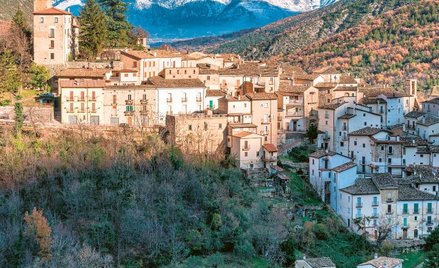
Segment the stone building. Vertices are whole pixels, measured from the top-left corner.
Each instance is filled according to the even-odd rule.
[[[201,113],[181,115],[168,115],[166,118],[166,127],[169,133],[168,139],[171,144],[178,146],[185,152],[192,153],[203,153],[224,155],[226,151],[226,143],[227,115],[215,114],[208,110],[207,109],[205,113]]]
[[[79,27],[77,22],[73,15],[69,12],[52,7],[51,0],[34,0],[33,25],[34,62],[46,66],[65,66],[69,60],[74,58],[78,53],[78,45]]]

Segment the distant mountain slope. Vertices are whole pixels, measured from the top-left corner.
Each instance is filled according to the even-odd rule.
[[[141,27],[149,31],[153,39],[163,39],[168,40],[192,38],[202,36],[210,36],[239,31],[245,29],[260,27],[272,22],[298,13],[316,9],[336,2],[338,0],[124,0],[129,6],[128,18],[131,23]],[[69,8],[76,14],[85,0],[54,0],[54,4],[60,8],[66,9]]]
[[[0,11],[0,20],[10,20],[16,12],[19,6],[26,14],[30,15],[29,16],[29,20],[33,9],[33,0],[1,0]]]
[[[352,73],[357,76],[365,78],[372,83],[383,83],[402,84],[405,79],[411,77],[418,78],[421,82],[421,87],[426,89],[439,84],[439,0],[429,0],[427,1],[418,1],[386,12],[381,15],[368,18],[356,26],[313,43],[286,56],[289,61],[310,70],[322,65],[331,65],[335,67]]]
[[[246,34],[240,36],[231,40],[227,39],[218,44],[213,44],[209,43],[205,49],[214,52],[234,52],[239,53],[248,58],[253,59],[267,58],[273,55],[287,55],[312,43],[337,33],[354,26],[370,17],[378,15],[408,3],[417,1],[413,0],[343,0],[327,7],[287,18],[276,22]],[[177,44],[180,46],[190,46],[192,42],[188,41],[189,42]]]

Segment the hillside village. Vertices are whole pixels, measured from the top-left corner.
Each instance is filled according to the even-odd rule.
[[[387,238],[395,240],[419,241],[428,236],[439,223],[439,95],[432,94],[428,99],[418,98],[418,80],[407,78],[404,87],[394,88],[388,85],[370,85],[348,73],[342,73],[331,66],[322,66],[309,73],[288,64],[247,61],[235,54],[206,54],[199,52],[178,51],[166,46],[159,49],[150,49],[146,39],[138,39],[143,49],[115,49],[106,51],[100,62],[83,62],[73,57],[79,53],[78,38],[81,28],[76,18],[69,12],[52,7],[50,0],[36,0],[33,15],[33,30],[34,62],[50,69],[54,76],[51,80],[54,95],[59,98],[58,106],[52,111],[46,106],[33,109],[40,124],[73,126],[114,127],[125,126],[159,133],[165,141],[178,147],[186,154],[209,154],[232,157],[239,168],[248,174],[259,173],[276,174],[283,169],[277,165],[280,157],[294,142],[310,138],[309,130],[317,126],[315,141],[317,150],[309,155],[309,181],[318,195],[342,220],[350,230],[377,242]],[[381,257],[370,262],[396,264],[388,267],[402,267],[398,259]],[[295,267],[332,267],[310,265],[326,259],[309,259]],[[357,267],[379,267],[366,264]]]

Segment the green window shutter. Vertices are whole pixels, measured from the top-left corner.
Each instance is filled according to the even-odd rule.
[[[418,213],[419,211],[419,205],[420,204],[416,203],[414,205],[414,213]]]
[[[408,211],[408,204],[403,204],[403,213],[407,213]]]

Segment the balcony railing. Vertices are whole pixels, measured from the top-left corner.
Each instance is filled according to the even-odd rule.
[[[261,119],[261,124],[270,124],[271,123],[271,119]]]
[[[172,98],[168,98],[165,100],[169,103],[173,101]]]
[[[201,102],[202,98],[200,97],[196,97],[196,102]]]
[[[355,207],[356,205],[356,208],[360,208],[363,207],[363,203],[356,203]]]
[[[125,111],[124,114],[126,116],[133,116],[134,115],[134,111]]]
[[[419,214],[419,210],[415,210],[414,209],[413,214]]]
[[[242,148],[242,151],[249,151],[250,150],[250,146],[244,146],[246,147]]]
[[[386,214],[389,215],[393,215],[393,212],[391,211],[387,211]]]
[[[431,209],[427,209],[427,214],[433,214],[433,210]]]
[[[133,105],[134,101],[132,100],[125,100],[126,105]]]
[[[408,214],[408,210],[404,210],[403,209],[402,214]]]
[[[184,96],[181,100],[181,102],[187,102],[187,98],[185,97]]]
[[[434,223],[431,221],[427,221],[426,224],[428,226],[432,226]]]
[[[361,214],[356,214],[355,217],[357,219],[359,219],[363,217],[363,215]]]
[[[147,99],[143,99],[139,102],[142,104],[148,104],[148,100]]]
[[[391,198],[389,198],[385,201],[388,203],[392,203],[393,201],[393,199]]]
[[[379,214],[377,213],[373,213],[371,217],[374,218],[379,218]]]
[[[379,206],[378,202],[372,202],[372,206],[375,207]]]
[[[140,113],[142,116],[148,115],[148,111],[146,110],[141,110]]]

